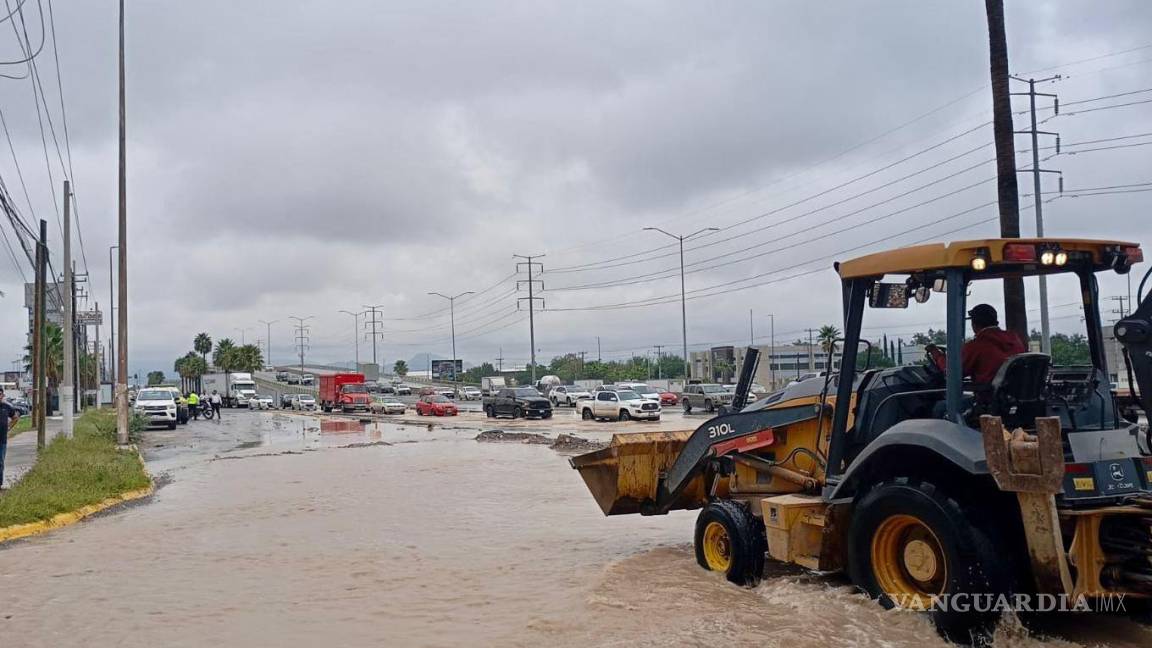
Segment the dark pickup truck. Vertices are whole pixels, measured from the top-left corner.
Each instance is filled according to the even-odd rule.
[[[483,402],[484,411],[489,418],[500,416],[509,416],[516,418],[536,417],[546,419],[552,417],[552,406],[549,400],[532,387],[517,387],[513,388],[501,388],[492,396],[484,397]]]

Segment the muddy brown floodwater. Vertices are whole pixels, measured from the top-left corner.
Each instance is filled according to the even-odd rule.
[[[197,423],[173,433],[151,433],[145,443],[153,470],[166,474],[166,484],[151,501],[58,532],[0,548],[0,647],[118,646],[706,646],[944,645],[921,615],[884,611],[839,580],[775,566],[759,588],[743,590],[696,566],[690,544],[695,515],[685,512],[661,517],[603,517],[564,456],[541,444],[475,442],[477,431],[496,427],[479,421],[474,425],[319,424],[316,418],[250,414],[233,416],[222,425]],[[1152,645],[1151,631],[1120,618],[1081,616],[1053,630],[1059,640],[1028,636],[1012,623],[998,635],[997,645]]]

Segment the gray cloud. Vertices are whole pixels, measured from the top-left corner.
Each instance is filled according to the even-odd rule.
[[[675,259],[640,254],[666,242],[638,228],[654,223],[681,230],[733,223],[826,189],[981,121],[991,105],[986,90],[842,157],[837,154],[987,83],[986,27],[980,2],[770,3],[304,2],[130,4],[128,34],[133,365],[167,368],[201,329],[221,338],[268,318],[315,314],[312,355],[318,359],[351,360],[352,324],[338,309],[388,302],[390,318],[442,308],[426,291],[476,290],[494,284],[513,270],[512,254],[546,251],[549,270],[621,256],[638,263],[588,272],[544,275],[548,288],[621,280],[673,267]],[[688,277],[689,290],[789,268],[831,267],[819,258],[874,240],[901,245],[987,218],[979,212],[910,234],[907,230],[992,199],[991,184],[823,240],[818,237],[949,191],[990,173],[991,166],[858,215],[853,210],[959,169],[958,163],[842,206],[826,205],[989,140],[990,133],[978,133],[934,155],[735,230],[731,242],[687,251],[688,263],[737,259],[743,247],[785,236],[771,255]],[[106,302],[107,250],[115,236],[115,15],[106,6],[56,7],[72,149],[91,275],[101,302]],[[1013,70],[1030,70],[1144,44],[1152,24],[1152,7],[1140,1],[1099,6],[1009,2],[1008,23]],[[760,329],[771,311],[782,333],[839,318],[834,274],[824,273],[690,303],[690,335],[697,341],[743,339],[750,307]],[[671,304],[636,310],[546,313],[539,318],[538,345],[545,354],[602,346],[625,351],[678,340],[678,306]],[[511,282],[460,306],[461,353],[470,361],[527,358],[526,323],[517,321]],[[1149,240],[1145,194],[1051,202],[1050,232]],[[56,223],[29,86],[5,79],[1,100],[38,215]],[[1069,78],[1057,87],[1065,101],[1151,86],[1152,72],[1149,50],[1061,69]],[[1058,157],[1069,187],[1112,184],[1152,178],[1145,148]],[[1066,142],[1145,132],[1150,125],[1147,106],[1054,119]],[[391,323],[381,351],[389,360],[426,351],[448,355],[446,317]],[[604,304],[676,293],[675,277],[597,291],[545,293],[550,308]],[[5,339],[23,340],[23,312],[12,298],[19,280],[9,263],[0,263],[0,289],[9,292]],[[290,335],[283,323],[274,330],[273,356],[288,357]],[[755,228],[821,206],[818,213],[765,230]],[[995,227],[985,224],[949,236],[990,235]],[[0,171],[11,190],[15,169],[0,155]],[[12,52],[12,37],[0,30],[0,51]]]

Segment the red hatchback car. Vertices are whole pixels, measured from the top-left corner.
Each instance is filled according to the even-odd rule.
[[[421,397],[417,402],[415,407],[418,415],[439,416],[454,416],[458,414],[458,410],[455,404],[451,400],[439,395],[427,395]]]
[[[679,400],[678,396],[672,392],[660,392],[660,401],[662,406],[673,406],[678,404]]]

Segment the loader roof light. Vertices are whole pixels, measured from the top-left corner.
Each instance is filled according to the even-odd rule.
[[[1123,247],[1123,252],[1127,259],[1127,261],[1130,265],[1144,262],[1144,257],[1142,248],[1138,247]]]
[[[1036,246],[1029,244],[1012,243],[1004,245],[1003,252],[1003,257],[1005,262],[1033,262],[1037,261],[1037,255]]]
[[[1046,248],[1045,250],[1040,253],[1040,261],[1042,265],[1049,266],[1055,264],[1055,252]]]
[[[1054,261],[1057,266],[1062,266],[1066,264],[1069,258],[1068,253],[1062,250],[1056,252]]]

